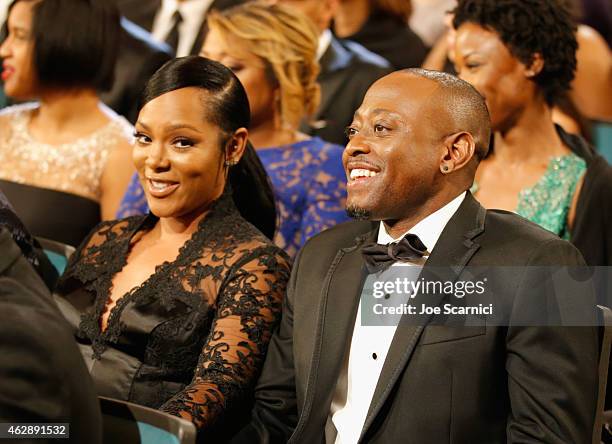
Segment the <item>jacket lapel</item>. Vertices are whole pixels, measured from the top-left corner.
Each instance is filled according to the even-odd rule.
[[[347,68],[350,63],[352,55],[342,47],[341,43],[333,36],[328,48],[320,59],[321,71],[318,80],[322,85],[321,90],[321,100],[314,118],[319,118],[325,112],[332,102],[333,99],[346,81],[346,76],[342,75],[334,75],[338,71]]]
[[[435,276],[437,280],[454,281],[480,246],[472,239],[484,231],[484,222],[486,211],[468,192],[464,201],[445,227],[421,274],[426,280],[432,277],[427,268],[436,267]],[[429,315],[417,324],[413,318],[410,322],[408,316],[403,316],[397,328],[378,381],[362,431],[361,439],[366,434],[404,370],[415,348],[428,321]],[[430,306],[438,305],[443,300],[443,295],[428,296],[431,301]]]
[[[305,427],[320,432],[324,427],[343,361],[343,357],[349,346],[362,288],[366,273],[360,247],[364,242],[376,238],[377,228],[355,239],[353,246],[339,250],[333,262],[322,288],[315,343],[312,362],[308,382],[305,405],[294,435],[296,437],[300,435]],[[313,406],[318,410],[312,413]]]

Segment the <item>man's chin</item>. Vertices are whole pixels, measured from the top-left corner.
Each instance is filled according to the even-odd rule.
[[[348,216],[354,219],[359,220],[371,220],[371,211],[367,209],[358,206],[352,205],[346,206],[346,212]]]

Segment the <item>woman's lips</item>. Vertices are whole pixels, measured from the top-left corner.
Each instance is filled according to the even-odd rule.
[[[171,194],[179,187],[179,183],[162,181],[158,181],[149,179],[147,181],[147,187],[150,195],[157,198],[161,198],[166,197]]]
[[[1,76],[2,80],[6,81],[14,72],[14,68],[13,68],[9,66],[3,66],[3,68]]]

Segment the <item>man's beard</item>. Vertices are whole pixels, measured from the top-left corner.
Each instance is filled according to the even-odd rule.
[[[359,220],[370,220],[371,214],[369,210],[355,206],[354,205],[352,206],[347,206],[346,208],[346,212],[348,216],[354,219]]]

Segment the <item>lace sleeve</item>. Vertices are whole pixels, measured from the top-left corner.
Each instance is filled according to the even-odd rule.
[[[160,408],[165,412],[190,420],[201,430],[212,426],[223,412],[231,409],[242,399],[248,398],[248,391],[252,390],[261,370],[270,338],[279,321],[282,301],[289,275],[289,262],[276,247],[264,247],[252,251],[231,269],[229,276],[220,287],[216,308],[216,316],[209,335],[203,347],[192,382],[182,391],[175,395]]]

